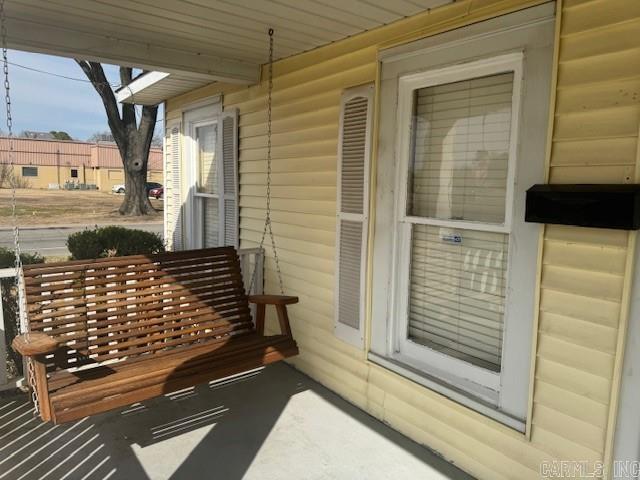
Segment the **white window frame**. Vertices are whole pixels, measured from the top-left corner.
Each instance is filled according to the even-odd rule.
[[[223,159],[219,156],[221,137],[221,115],[222,111],[221,101],[191,109],[184,114],[184,140],[183,145],[186,177],[188,195],[187,202],[187,213],[185,221],[186,233],[184,237],[187,248],[192,249],[203,248],[202,238],[203,238],[202,206],[199,198],[216,198],[218,202],[218,245],[224,245],[224,203],[220,198],[220,194],[210,194],[197,192],[198,168],[196,158],[197,152],[196,129],[207,125],[216,125],[216,146],[215,159],[218,172],[217,184],[218,192],[223,192],[223,180],[222,170],[219,163]]]
[[[546,3],[538,6],[522,10],[381,51],[378,56],[380,63],[378,113],[379,118],[375,202],[376,207],[373,238],[370,307],[371,317],[368,327],[370,333],[368,359],[378,365],[441,394],[454,401],[523,433],[527,417],[530,413],[530,382],[535,356],[531,349],[536,334],[534,330],[540,229],[539,225],[524,223],[525,193],[530,184],[543,183],[552,77],[555,23],[555,3]],[[395,334],[397,322],[395,283],[397,264],[395,255],[398,233],[394,227],[398,218],[398,163],[400,159],[397,110],[399,99],[399,81],[402,77],[474,62],[483,59],[524,51],[519,122],[520,140],[517,149],[519,160],[516,173],[513,205],[511,231],[514,239],[509,246],[509,254],[515,275],[509,282],[516,286],[509,291],[509,301],[518,307],[510,314],[516,321],[505,325],[503,348],[514,362],[502,363],[499,392],[467,379],[446,380],[451,371],[425,370],[400,360],[395,355]],[[479,229],[475,222],[468,222],[468,228]],[[462,227],[466,221],[456,221],[455,227]]]
[[[334,333],[340,339],[362,349],[364,345],[365,313],[365,297],[366,285],[369,219],[370,183],[370,164],[373,111],[374,88],[373,84],[367,84],[345,90],[341,97],[337,173],[337,198],[336,231],[335,278],[334,299]],[[368,104],[367,109],[365,136],[363,193],[363,214],[342,212],[341,200],[342,196],[342,155],[344,111],[346,104],[353,99],[359,97],[367,99]],[[357,329],[338,321],[339,315],[339,306],[340,276],[339,272],[341,224],[342,220],[360,222],[362,226],[361,262],[360,277],[360,296],[359,307],[360,323]]]
[[[486,369],[412,341],[408,339],[410,270],[412,229],[417,224],[468,230],[484,231],[509,235],[509,245],[512,239],[511,232],[513,209],[513,198],[518,138],[518,121],[520,110],[523,53],[517,52],[405,76],[399,79],[398,99],[398,149],[396,211],[394,250],[395,259],[394,292],[395,327],[391,335],[393,358],[467,389],[473,388],[476,394],[490,402],[497,402],[496,393],[500,388],[500,373]],[[412,136],[414,92],[419,89],[493,75],[513,72],[512,108],[508,166],[507,175],[504,222],[500,224],[412,216],[407,214],[409,174],[412,152]],[[504,317],[505,332],[512,307],[509,302],[509,288],[507,288]],[[511,262],[511,248],[508,249],[507,286],[509,285]],[[502,363],[508,362],[503,348]]]

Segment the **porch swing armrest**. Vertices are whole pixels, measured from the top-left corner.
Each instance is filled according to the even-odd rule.
[[[13,349],[24,356],[35,356],[44,355],[55,352],[59,347],[59,343],[57,340],[43,332],[28,332],[17,336],[13,339],[12,344]]]
[[[264,335],[265,321],[265,315],[266,305],[272,305],[276,307],[278,319],[280,326],[281,334],[292,337],[292,332],[287,311],[286,305],[298,303],[299,298],[294,296],[274,295],[252,295],[248,297],[249,302],[257,304],[256,319],[256,332],[260,335]]]
[[[294,304],[299,302],[299,298],[295,296],[275,295],[250,295],[248,298],[249,302],[254,303],[260,305],[285,305]]]

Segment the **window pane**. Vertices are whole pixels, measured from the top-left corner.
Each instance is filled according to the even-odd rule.
[[[219,243],[219,220],[218,199],[209,197],[200,197],[199,199],[202,203],[202,226],[203,224],[202,233],[203,233],[202,244],[203,248],[216,247]]]
[[[409,176],[409,187],[407,211],[409,215],[435,218],[500,223],[504,223],[505,213],[507,173],[510,140],[513,76],[512,72],[419,89],[415,93],[413,127],[414,136]]]
[[[215,157],[217,129],[217,125],[213,124],[196,128],[197,160],[198,171],[197,184],[197,189],[198,193],[216,194],[218,189],[217,186],[217,163]]]
[[[415,224],[413,228],[410,277],[408,336],[410,340],[482,367],[500,371],[502,345],[508,245],[508,234],[444,228]]]

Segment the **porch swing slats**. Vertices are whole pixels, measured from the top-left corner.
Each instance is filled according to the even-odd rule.
[[[297,347],[291,335],[285,305],[298,302],[296,297],[262,295],[250,298],[245,294],[239,258],[233,246],[200,250],[25,266],[23,270],[30,332],[16,339],[13,346],[23,354],[34,356],[39,374],[37,388],[43,419],[60,423],[146,399],[175,390],[261,366],[297,354]],[[282,335],[263,336],[265,304],[276,305]],[[254,327],[249,307],[250,300],[258,305],[258,317]]]

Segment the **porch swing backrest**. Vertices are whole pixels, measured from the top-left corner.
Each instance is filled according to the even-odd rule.
[[[46,367],[51,371],[110,361],[118,361],[189,344],[211,338],[250,331],[253,327],[238,260],[234,248],[215,249],[169,253],[151,256],[140,255],[127,257],[36,265],[23,266],[30,332],[44,332],[58,340],[60,346],[64,347]]]
[[[34,356],[39,370],[36,384],[42,418],[59,423],[136,402],[178,389],[248,370],[297,354],[297,348],[292,338],[285,305],[297,302],[297,297],[265,296],[246,297],[238,254],[232,246],[199,250],[23,266],[29,329],[29,333],[16,338],[13,346],[23,354]],[[283,335],[263,336],[265,304],[275,304]],[[249,301],[258,303],[256,327],[252,321]]]

